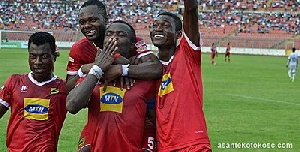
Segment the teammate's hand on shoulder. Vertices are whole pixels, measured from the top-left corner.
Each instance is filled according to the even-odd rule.
[[[123,65],[130,64],[130,61],[124,57],[122,56],[120,56],[116,59],[115,59],[114,63],[117,64],[122,64]]]
[[[107,80],[108,82],[112,82],[111,81],[116,79],[122,76],[122,69],[121,65],[111,65],[108,69],[104,74],[105,80]]]
[[[88,74],[90,70],[94,64],[95,63],[89,63],[91,64],[86,64],[81,67],[81,69],[82,73],[87,74]]]

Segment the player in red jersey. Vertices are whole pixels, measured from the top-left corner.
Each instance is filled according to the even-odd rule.
[[[71,49],[69,56],[69,60],[67,68],[67,90],[70,91],[75,85],[79,78],[83,75],[88,73],[91,66],[94,61],[97,51],[96,47],[103,48],[103,44],[105,29],[106,24],[107,26],[107,16],[104,4],[98,0],[89,0],[85,2],[81,8],[79,15],[79,20],[81,32],[84,34],[85,38],[82,39],[74,44]],[[137,49],[130,52],[130,56],[137,56],[143,64],[139,65],[142,68],[136,69],[133,67],[129,66],[130,70],[128,77],[140,79],[157,79],[161,77],[161,65],[159,61],[155,55],[150,51],[146,50],[146,45],[143,40],[140,40],[140,37],[135,40],[139,40],[136,44]],[[129,64],[129,61],[122,57],[118,58],[118,63],[123,64]]]
[[[72,113],[76,113],[87,105],[88,109],[88,122],[85,127],[85,131],[89,132],[90,136],[86,137],[90,142],[91,151],[124,151],[122,152],[142,151],[142,147],[144,128],[144,124],[147,107],[146,100],[155,97],[156,91],[154,81],[137,80],[134,86],[130,89],[125,89],[121,90],[118,88],[119,84],[115,87],[111,83],[103,93],[103,83],[97,83],[98,79],[94,76],[90,72],[79,85],[70,92],[67,98],[67,109]],[[105,42],[109,42],[108,38],[118,39],[118,52],[124,57],[130,57],[130,51],[134,51],[135,39],[135,31],[130,25],[122,21],[116,21],[107,28],[105,35]],[[106,69],[101,68],[105,73],[105,77],[108,75],[115,75],[115,70],[111,70],[113,66],[119,66],[121,65],[110,65],[110,67]],[[125,66],[122,66],[123,70],[118,72],[122,75],[128,74]],[[99,62],[96,57],[95,63]],[[104,55],[105,50],[100,53]],[[92,71],[95,65],[93,65]],[[99,65],[100,68],[103,65]]]
[[[227,62],[227,59],[229,64],[230,60],[230,53],[231,47],[230,43],[228,43],[225,54],[225,62]]]
[[[198,29],[198,0],[184,0],[184,8],[183,32],[181,20],[175,15],[168,12],[160,13],[156,20],[154,22],[150,34],[151,39],[153,43],[159,49],[159,58],[163,65],[163,75],[162,80],[159,81],[160,86],[156,102],[156,123],[158,146],[158,152],[165,152],[175,151],[184,152],[202,152],[211,151],[209,138],[207,133],[207,129],[203,109],[203,89],[201,71],[201,59],[200,36]],[[180,40],[179,44],[176,43],[179,38]]]
[[[11,113],[7,130],[6,144],[10,152],[57,152],[57,145],[60,133],[66,114],[66,95],[65,82],[52,73],[52,69],[56,58],[55,51],[55,39],[51,34],[44,32],[37,32],[30,37],[28,44],[29,60],[28,59],[31,72],[28,74],[14,74],[9,77],[0,91],[0,119],[11,106]]]
[[[211,52],[212,50],[211,55],[211,61],[212,65],[216,65],[215,56],[217,55],[217,51],[216,46],[214,43],[212,43]]]

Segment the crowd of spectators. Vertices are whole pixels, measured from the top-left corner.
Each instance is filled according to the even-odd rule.
[[[300,28],[300,0],[199,0],[199,10],[200,26],[208,29],[219,28],[224,28],[224,32],[227,26],[234,26],[238,30],[237,34],[241,32],[254,33],[252,32],[267,33],[271,30],[279,30],[284,31],[288,34],[295,35],[299,34]],[[5,29],[33,31],[40,29],[45,30],[77,31],[79,26],[78,21],[78,14],[81,6],[84,0],[1,0],[0,5],[0,29]],[[160,11],[167,9],[167,10],[180,15],[181,17],[183,0],[169,0],[165,1],[161,0],[105,0],[107,8],[109,21],[117,20],[118,19],[125,20],[133,25],[138,30],[148,28],[150,24]],[[283,8],[283,11],[276,11],[276,8]]]

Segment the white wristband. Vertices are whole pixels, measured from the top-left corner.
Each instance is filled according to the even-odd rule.
[[[103,73],[101,68],[96,65],[93,65],[93,66],[90,70],[88,74],[92,74],[92,75],[96,76],[97,79],[100,79],[101,78]]]
[[[129,71],[129,64],[125,65],[122,65],[122,76],[127,76]]]
[[[87,75],[83,73],[81,69],[82,68],[80,68],[77,73],[79,77],[83,77]],[[82,67],[82,66],[81,65],[81,67]]]

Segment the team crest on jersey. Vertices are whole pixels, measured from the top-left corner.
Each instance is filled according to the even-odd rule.
[[[39,120],[48,120],[48,115],[49,109],[50,99],[32,98],[24,98],[24,118],[28,119]]]
[[[57,88],[51,88],[50,94],[53,95],[58,94],[59,93],[59,89]]]
[[[82,139],[81,137],[78,143],[78,147],[80,147],[84,146],[86,139],[86,137],[82,137]]]
[[[120,88],[109,86],[108,86],[105,93],[104,91],[103,93],[103,87],[100,87],[100,112],[107,111],[115,112],[118,113],[122,113],[123,105],[123,101],[126,90],[127,89],[123,89],[123,91],[120,90]]]
[[[169,73],[167,74],[165,74],[163,75],[161,85],[159,89],[158,95],[161,97],[164,95],[165,95],[173,91],[174,91],[173,85],[172,83],[171,74]]]

